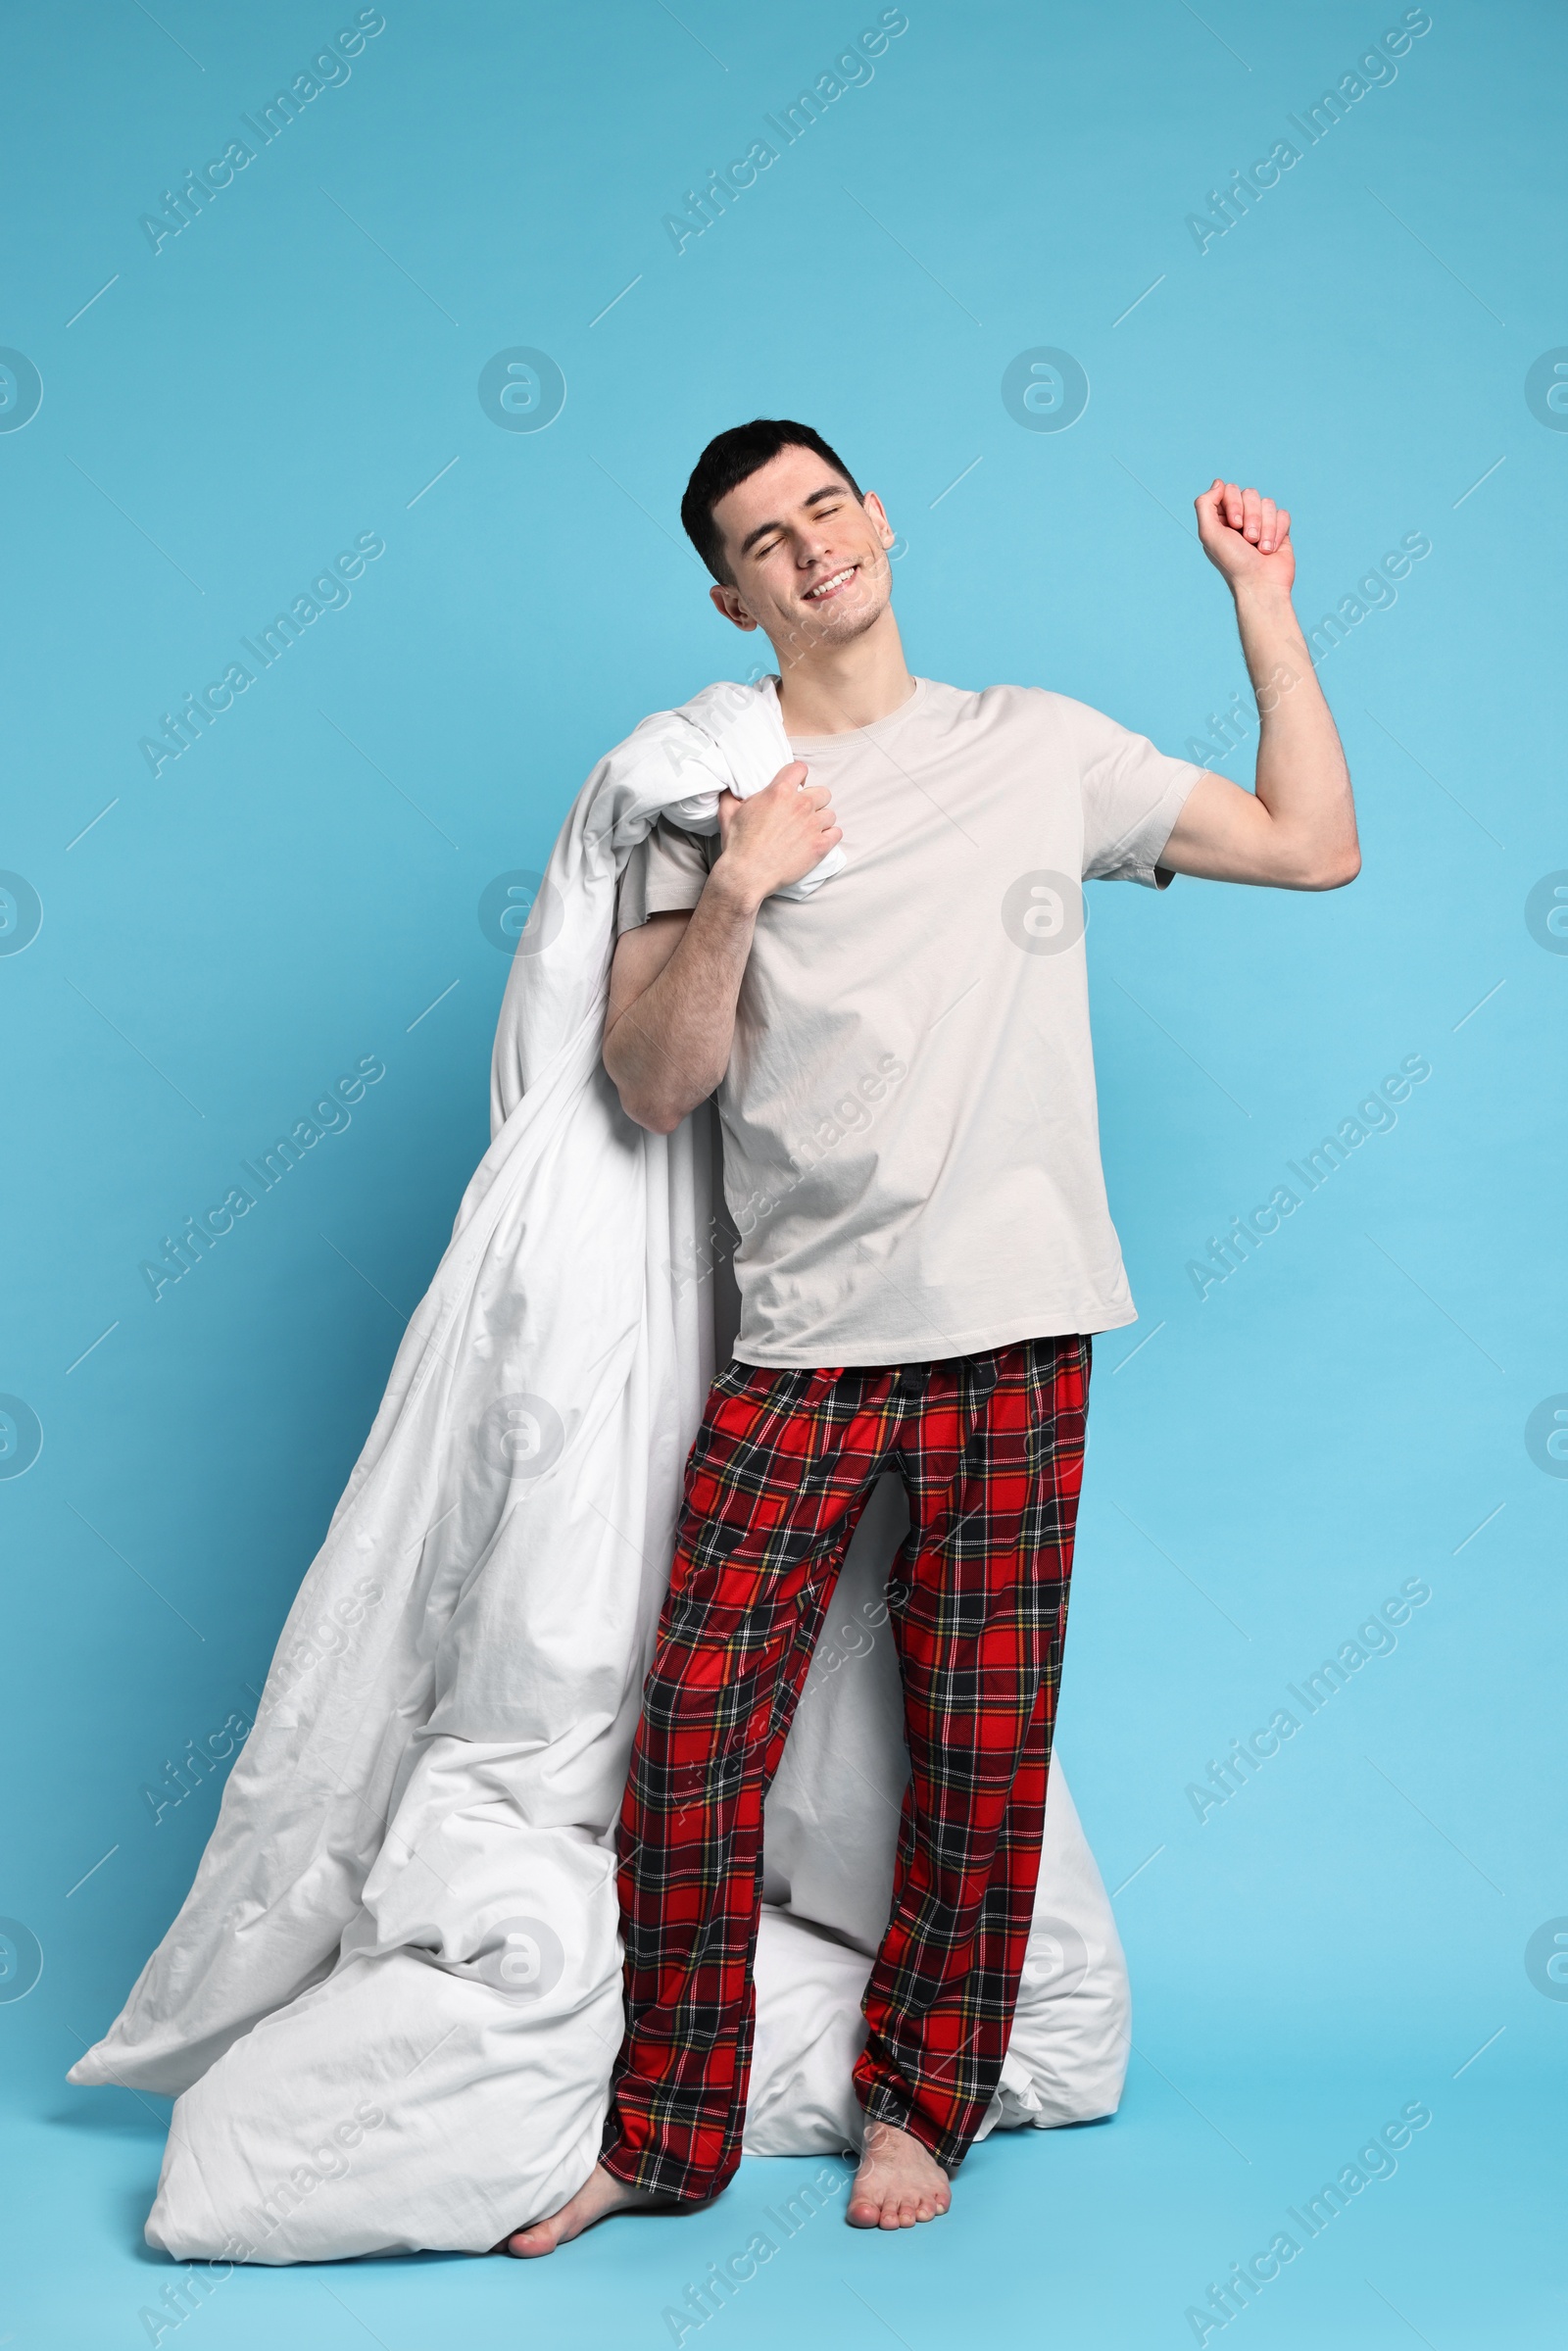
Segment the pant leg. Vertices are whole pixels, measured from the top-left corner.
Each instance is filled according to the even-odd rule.
[[[890,1589],[890,1612],[902,1666],[911,1776],[901,1826],[891,1918],[864,1997],[869,2037],[856,2068],[856,2086],[867,2116],[907,2128],[949,2170],[956,2170],[984,2120],[1005,2054],[1032,1918],[1082,1470],[1090,1341],[1077,1337],[1040,1341],[931,1366],[925,1401],[903,1436],[898,1454],[909,1488],[912,1525]]]
[[[735,1364],[715,1382],[686,1474],[686,1500],[622,1808],[619,1880],[625,1953],[626,2033],[614,2072],[601,2162],[626,2183],[686,2199],[703,2199],[722,2187],[739,2162],[754,2030],[753,1967],[760,1905],[762,1808],[845,1550],[888,1452],[891,1373],[775,1372]]]

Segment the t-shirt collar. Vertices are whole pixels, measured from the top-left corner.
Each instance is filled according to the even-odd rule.
[[[860,744],[881,742],[919,710],[927,697],[929,680],[916,676],[912,692],[894,711],[864,727],[828,735],[788,737],[791,749],[796,755],[817,757]]]

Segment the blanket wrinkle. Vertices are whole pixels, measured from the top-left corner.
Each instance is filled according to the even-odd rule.
[[[698,823],[719,790],[760,790],[789,759],[774,683],[716,685],[643,723],[593,770],[567,815],[513,959],[491,1060],[492,1141],[461,1200],[447,1250],[403,1338],[373,1425],[292,1608],[189,1894],[110,2029],[69,2077],[177,2096],[147,2241],[177,2257],[283,2263],[424,2249],[479,2251],[574,2191],[595,2162],[622,2016],[613,1830],[666,1578],[687,1455],[734,1308],[727,1264],[709,1267],[717,1146],[707,1104],[666,1137],[629,1121],[599,1059],[618,878],[631,850],[666,808]],[[804,1696],[766,1810],[768,1900],[758,1961],[758,2035],[748,2143],[757,2153],[835,2152],[859,2135],[851,2079],[865,1973],[885,1917],[906,1760],[892,1641]],[[1044,1953],[1084,1953],[1069,1974],[1027,1976],[993,2123],[1072,2121],[1114,2111],[1125,2066],[1126,1980],[1108,1905],[1058,1769],[1053,1775],[1039,1902]],[[901,1531],[897,1480],[874,1493],[841,1577],[840,1594],[880,1592]],[[795,893],[828,880],[828,858]]]

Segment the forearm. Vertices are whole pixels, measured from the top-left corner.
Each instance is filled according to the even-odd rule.
[[[607,1024],[602,1056],[629,1117],[654,1132],[668,1133],[718,1085],[729,1062],[739,990],[750,953],[760,901],[720,857],[672,955],[653,982]]]
[[[1255,797],[1272,821],[1278,847],[1306,873],[1340,872],[1347,879],[1359,862],[1350,780],[1343,748],[1288,593],[1243,586],[1236,590],[1237,617],[1244,655],[1258,703],[1260,725],[1254,779]]]

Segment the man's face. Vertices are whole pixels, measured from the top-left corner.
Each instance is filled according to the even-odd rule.
[[[742,629],[761,628],[785,663],[816,650],[850,642],[872,626],[890,603],[891,583],[887,553],[896,539],[879,499],[869,492],[862,506],[835,468],[809,449],[791,444],[723,498],[713,510],[735,583],[710,589],[713,604]]]

